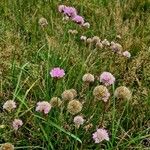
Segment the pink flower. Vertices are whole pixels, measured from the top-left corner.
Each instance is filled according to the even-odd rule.
[[[64,5],[59,5],[58,7],[58,11],[61,13],[63,13],[66,6]]]
[[[107,102],[110,96],[110,93],[108,92],[106,94],[105,92],[105,96],[101,99],[105,102]]]
[[[81,16],[77,15],[71,20],[78,24],[83,25],[84,23],[84,18]]]
[[[14,119],[13,124],[13,126],[14,130],[18,130],[18,128],[20,128],[23,124],[22,120],[18,119]]]
[[[94,133],[93,134],[93,138],[95,142],[95,143],[99,143],[103,141],[104,140],[109,141],[109,136],[107,132],[108,131],[102,128],[99,129],[96,129],[98,130]]]
[[[123,51],[123,56],[124,56],[128,58],[132,57],[131,56],[130,52],[126,51],[124,53]]]
[[[62,78],[65,74],[64,70],[59,68],[60,67],[55,67],[57,68],[53,68],[50,72],[51,77],[58,78]]]
[[[75,125],[79,126],[83,124],[84,122],[84,120],[82,116],[76,116],[75,118],[74,116],[74,121]]]
[[[13,100],[9,100],[5,102],[3,106],[3,110],[4,109],[10,112],[11,110],[16,108],[16,104]]]
[[[63,9],[63,13],[68,16],[72,18],[76,16],[77,14],[77,12],[75,8],[73,7],[64,7]]]
[[[101,82],[106,86],[108,86],[114,84],[115,80],[115,78],[111,73],[107,72],[103,72],[100,76],[100,82]]]
[[[51,109],[51,104],[45,101],[41,101],[43,102],[38,102],[37,104],[36,111],[43,112],[45,113],[43,114],[48,114]]]

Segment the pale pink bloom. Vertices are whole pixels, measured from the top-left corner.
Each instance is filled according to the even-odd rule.
[[[105,96],[101,99],[105,102],[107,102],[110,96],[110,93],[108,92],[106,94],[105,92]]]
[[[131,56],[130,52],[126,51],[124,53],[123,51],[123,56],[124,56],[128,58],[132,57]]]
[[[53,68],[50,72],[51,77],[58,78],[62,78],[65,74],[64,70],[59,68],[60,67],[55,67],[57,68]]]
[[[110,49],[111,47],[111,50],[119,54],[121,54],[122,49],[123,49],[121,45],[118,43],[114,43],[112,40],[111,44]]]
[[[77,15],[71,20],[78,24],[83,25],[84,23],[84,18],[81,16]]]
[[[58,11],[61,13],[63,13],[66,6],[64,5],[59,5],[58,7]]]
[[[115,80],[115,78],[111,73],[107,72],[103,72],[100,76],[100,82],[101,82],[106,86],[108,86],[114,84]]]
[[[22,120],[18,119],[14,119],[13,124],[13,126],[14,130],[18,130],[18,128],[20,128],[23,124]]]
[[[109,136],[107,130],[106,130],[102,128],[98,129],[97,130],[94,134],[93,132],[93,138],[95,142],[95,143],[99,143],[103,141],[104,140],[109,141]]]
[[[83,124],[84,122],[84,120],[82,116],[76,116],[75,118],[74,116],[74,121],[75,125],[79,126]]]
[[[3,106],[3,110],[4,109],[8,111],[12,111],[11,110],[16,108],[16,104],[13,100],[9,100],[5,102]]]
[[[43,102],[38,102],[37,104],[36,111],[43,112],[45,113],[43,114],[48,114],[51,109],[51,104],[45,101],[41,101]]]
[[[89,22],[87,22],[83,24],[83,27],[90,28],[90,26]]]
[[[69,17],[73,18],[74,17],[77,15],[77,12],[75,8],[73,7],[64,7],[63,9],[63,13]]]

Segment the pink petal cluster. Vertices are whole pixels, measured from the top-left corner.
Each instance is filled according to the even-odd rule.
[[[107,132],[108,131],[102,128],[99,129],[96,129],[98,130],[94,133],[93,134],[93,138],[95,142],[95,143],[99,143],[103,141],[104,140],[109,141],[109,136]]]
[[[73,19],[72,17],[72,21],[73,21],[78,24],[83,25],[84,23],[84,18],[82,16],[76,15]]]
[[[55,67],[57,68],[53,68],[50,72],[51,77],[56,78],[62,78],[65,74],[64,70],[59,68],[60,67]]]
[[[108,91],[102,99],[104,102],[107,102],[110,96],[110,93]]]
[[[11,110],[16,108],[16,104],[13,100],[9,100],[5,102],[3,106],[3,110],[4,109],[8,111],[12,111]]]
[[[13,124],[12,123],[14,130],[18,130],[18,128],[20,128],[23,124],[22,120],[18,119],[14,119]]]
[[[103,72],[100,76],[100,82],[101,82],[106,86],[108,86],[114,84],[115,80],[115,78],[111,73],[107,72]]]
[[[124,56],[128,58],[132,57],[131,56],[130,52],[126,51],[124,53],[123,51],[123,56]]]
[[[87,21],[86,24],[83,17],[77,14],[77,10],[73,7],[71,7],[63,5],[59,5],[58,7],[58,11],[61,13],[62,13],[66,16],[70,18],[71,20],[80,25],[84,27],[85,27],[89,28],[90,26],[90,25]]]
[[[82,116],[78,116],[74,117],[74,123],[78,126],[82,125],[84,122],[84,120]]]
[[[36,111],[43,112],[45,113],[43,114],[48,114],[51,109],[51,104],[45,101],[41,101],[43,102],[38,102],[37,104]]]

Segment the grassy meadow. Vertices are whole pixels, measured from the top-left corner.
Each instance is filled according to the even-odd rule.
[[[16,149],[30,150],[34,149],[39,150],[150,150],[150,0],[0,0],[0,146],[4,143],[12,143]],[[75,89],[77,92],[77,99],[81,102],[83,106],[81,111],[77,115],[82,115],[85,121],[78,129],[73,122],[75,115],[70,114],[67,109],[68,102],[62,100],[62,105],[58,107],[53,107],[47,115],[36,111],[36,104],[40,101],[50,101],[52,97],[58,97],[62,99],[62,92],[69,89]],[[131,54],[130,58],[123,57],[113,52],[107,47],[99,49],[80,40],[81,36],[91,37],[98,36],[103,40],[114,41],[122,45],[123,51],[128,50]],[[101,85],[98,77],[105,71],[112,73],[116,80],[114,84],[107,87],[110,93],[110,97],[107,103],[100,101],[95,101],[93,94],[93,90],[97,85]],[[64,21],[62,14],[58,12],[58,5],[65,5],[75,7],[80,15],[84,17],[86,21],[90,23],[90,28],[84,28],[77,24],[71,21]],[[114,90],[120,86],[125,86],[130,89],[133,97],[129,100],[117,99],[114,95]],[[98,144],[94,142],[92,135],[100,127],[107,129],[110,141],[103,141]],[[59,67],[65,70],[65,76],[58,80],[50,76],[50,70],[56,67]],[[12,100],[16,102],[17,108],[10,112],[3,109],[3,105],[8,100]],[[87,84],[82,81],[82,76],[87,73],[92,73],[96,79],[92,84]],[[23,125],[15,132],[11,124],[16,117],[23,121]],[[39,20],[42,16],[47,19],[48,25],[43,28],[39,25]],[[67,32],[70,30],[77,30],[78,34],[71,34]]]

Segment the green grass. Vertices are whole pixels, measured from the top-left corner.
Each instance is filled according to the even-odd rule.
[[[150,71],[150,13],[150,4],[149,0],[97,0],[71,1],[43,0],[1,0],[0,3],[0,95],[0,125],[4,125],[4,129],[0,126],[0,144],[7,142],[13,143],[17,149],[73,150],[96,150],[100,149],[113,150],[127,150],[140,149],[138,150],[150,149],[150,142],[146,145],[143,141],[150,139]],[[95,77],[99,76],[104,71],[110,71],[116,78],[115,88],[122,85],[128,86],[132,93],[132,98],[129,102],[125,101],[119,101],[113,98],[113,88],[109,87],[111,97],[104,115],[104,120],[103,124],[110,134],[110,141],[99,144],[95,144],[92,138],[92,133],[96,130],[103,115],[103,103],[100,102],[96,103],[92,94],[93,88],[100,83],[96,81],[86,89],[82,81],[82,77],[85,73],[89,72],[95,75]],[[61,108],[53,108],[47,117],[35,111],[36,102],[44,100],[49,101],[54,96],[61,97],[62,92],[66,89],[72,88],[76,89],[78,93],[78,99],[84,102],[83,109],[81,113],[87,122],[77,130],[73,124],[73,116],[66,111],[66,104]],[[81,35],[85,35],[89,37],[98,36],[102,39],[106,38],[110,41],[114,41],[118,42],[122,45],[124,50],[129,50],[132,56],[129,60],[113,53],[108,49],[95,50],[79,40]],[[65,23],[62,20],[62,15],[58,12],[57,8],[59,4],[74,6],[78,11],[92,26],[88,29],[84,29],[71,22]],[[64,78],[56,81],[50,77],[49,72],[52,68],[57,66],[63,68],[66,74]],[[11,99],[17,102],[17,109],[10,113],[8,113],[2,109],[4,102]],[[13,130],[11,125],[14,118],[21,118],[24,124],[16,134]],[[45,17],[48,21],[48,25],[44,30],[39,26],[38,21],[41,17]],[[68,29],[77,29],[78,35],[68,35]],[[90,124],[94,125],[87,132],[84,127]],[[115,37],[119,34],[122,38],[120,40]]]

